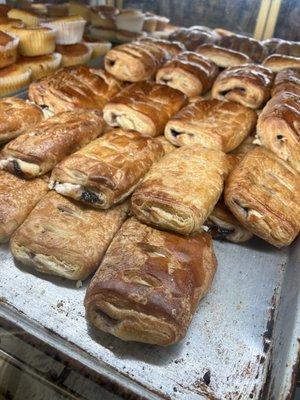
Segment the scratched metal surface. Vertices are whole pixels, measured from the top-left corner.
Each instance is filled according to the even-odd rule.
[[[97,332],[87,325],[84,315],[83,299],[88,281],[80,289],[66,280],[42,276],[14,263],[6,246],[0,248],[1,273],[0,278],[0,316],[13,321],[32,335],[36,336],[99,374],[126,388],[131,392],[148,399],[163,398],[192,400],[207,399],[231,400],[236,399],[284,399],[288,397],[293,377],[293,366],[297,357],[297,339],[299,335],[299,324],[297,317],[300,254],[295,243],[290,249],[278,250],[257,239],[243,245],[214,242],[219,265],[212,289],[201,303],[185,339],[180,343],[171,347],[162,348],[134,343],[125,343],[106,334]],[[284,367],[287,361],[288,368]]]

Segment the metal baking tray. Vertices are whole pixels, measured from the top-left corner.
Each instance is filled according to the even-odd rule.
[[[39,274],[14,263],[7,246],[0,247],[1,272],[0,277],[0,325],[20,330],[27,341],[34,341],[82,372],[89,375],[113,391],[131,399],[238,400],[250,399],[269,400],[292,399],[299,354],[300,327],[299,308],[300,257],[300,238],[289,248],[279,250],[258,239],[254,239],[242,245],[215,241],[215,249],[218,260],[218,270],[211,290],[201,302],[185,339],[177,345],[163,347],[123,342],[109,335],[97,331],[87,324],[84,314],[83,300],[88,282],[78,289],[75,282]]]

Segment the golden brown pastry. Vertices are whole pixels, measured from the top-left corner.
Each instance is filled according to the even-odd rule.
[[[93,141],[77,152],[68,157],[56,166],[52,172],[50,184],[57,192],[61,194],[83,202],[97,208],[106,209],[117,203],[119,203],[131,194],[136,187],[150,168],[152,164],[164,155],[164,151],[162,145],[158,143],[151,138],[141,136],[138,132],[132,131],[124,131],[120,129],[110,131],[103,136]]]
[[[31,211],[39,201],[48,191],[47,183],[40,178],[29,181],[19,178],[5,171],[0,171],[0,243],[7,242],[13,233],[23,222]]]
[[[4,68],[16,62],[17,56],[17,50],[19,43],[19,38],[13,37],[8,34],[4,32],[0,31],[0,68]]]
[[[247,153],[255,147],[256,147],[256,144],[254,143],[255,139],[255,136],[253,135],[249,135],[239,146],[230,152],[230,154],[236,157],[237,157],[238,160],[242,159],[245,155]]]
[[[293,41],[289,41],[277,38],[273,38],[265,40],[262,43],[267,47],[269,55],[274,54],[282,54],[295,57],[300,57],[300,43],[298,42]]]
[[[168,40],[174,41],[178,41],[184,44],[188,50],[193,51],[199,46],[203,44],[208,43],[213,44],[217,42],[219,35],[215,32],[209,28],[204,26],[194,26],[187,28],[180,28],[171,33]]]
[[[214,239],[227,240],[234,243],[241,243],[249,240],[254,235],[242,226],[226,206],[221,199],[217,204],[212,212],[203,225],[208,229],[205,229]]]
[[[70,154],[82,147],[101,134],[103,130],[103,120],[100,111],[94,110],[76,110],[57,114],[40,123],[28,131],[7,144],[2,150],[0,154],[0,168],[4,169],[20,177],[31,178],[42,175],[51,170],[57,163]]]
[[[152,37],[147,37],[147,36],[140,39],[139,42],[144,43],[148,43],[153,44],[158,47],[165,51],[172,57],[174,57],[185,50],[185,46],[182,43],[174,41],[170,42],[169,40],[165,40]]]
[[[260,144],[271,150],[281,158],[289,163],[296,170],[300,173],[300,97],[299,95],[287,92],[279,92],[276,96],[272,97],[259,115],[257,127],[257,138]]]
[[[16,64],[9,65],[11,66],[0,69],[0,96],[3,97],[14,93],[28,86],[31,80],[32,73],[29,68],[25,68]]]
[[[153,82],[140,82],[131,85],[124,89],[117,95],[104,107],[103,112],[104,120],[111,126],[116,127],[120,127],[126,130],[135,130],[145,135],[154,137],[163,133],[167,121],[186,103],[187,99],[185,95],[181,92],[165,85],[161,85]]]
[[[205,57],[216,64],[218,67],[223,68],[239,65],[251,63],[251,59],[246,54],[223,47],[211,44],[205,44],[198,47],[195,51],[199,54]]]
[[[240,223],[252,232],[275,246],[280,247],[288,245],[293,241],[298,234],[300,229],[300,175],[285,162],[268,149],[258,146],[246,154],[239,164],[231,173],[226,181],[225,192],[225,202]]]
[[[37,80],[42,78],[55,71],[60,67],[62,58],[61,54],[57,53],[53,53],[45,55],[34,57],[19,57],[17,64],[25,68],[31,69],[32,73],[32,79]]]
[[[107,74],[103,70],[95,69],[85,66],[77,66],[64,68],[37,82],[32,83],[29,88],[29,99],[42,107],[46,107],[54,113],[81,108],[102,109],[105,103],[110,100],[113,96],[121,90],[122,84],[114,78]]]
[[[164,154],[167,154],[172,151],[176,149],[178,147],[176,147],[168,141],[165,137],[166,136],[159,136],[154,139],[154,140],[159,143],[160,143],[163,148],[164,152]]]
[[[28,11],[23,9],[17,8],[13,8],[6,14],[9,18],[22,20],[24,22],[26,26],[31,27],[35,27],[40,24],[42,20],[41,16],[36,13],[32,11]]]
[[[48,4],[50,3],[46,4],[47,12],[47,16],[51,18],[64,17],[69,15],[69,4],[71,3],[59,4]]]
[[[15,27],[24,28],[25,26],[24,22],[19,19],[14,19],[6,17],[0,17],[0,30],[4,32],[8,32],[10,35],[11,29],[11,28]]]
[[[112,30],[108,30],[102,29],[101,31],[101,35],[106,35],[112,39],[108,39],[116,42],[121,44],[130,42],[137,41],[146,36],[147,35],[143,32],[135,32],[124,30],[118,30],[120,29]]]
[[[43,120],[43,113],[41,109],[37,106],[22,99],[15,97],[8,97],[0,100],[0,143],[4,143],[20,135],[37,124]]]
[[[171,87],[179,90],[186,94],[189,97],[191,97],[203,94],[210,89],[218,73],[218,67],[212,62],[194,52],[183,52],[168,62],[161,68],[158,71],[156,75],[156,82],[158,83],[165,84]]]
[[[55,38],[56,32],[54,29],[38,26],[39,27],[24,28],[14,27],[9,30],[12,34],[20,39],[18,50],[20,55],[25,56],[32,57],[49,54],[55,52]]]
[[[276,75],[274,83],[272,90],[271,95],[274,96],[278,93],[283,91],[285,92],[289,92],[294,93],[300,96],[300,69],[293,68],[287,68],[289,69],[284,69],[278,72]]]
[[[268,53],[267,48],[259,41],[255,39],[241,35],[234,34],[222,36],[218,43],[222,47],[228,48],[245,54],[249,56],[251,60],[258,63],[262,62]]]
[[[147,80],[153,76],[158,69],[160,67],[172,56],[170,52],[155,44],[149,41],[140,41],[117,46],[110,50],[105,57],[105,70],[121,81],[136,82]]]
[[[97,328],[127,341],[135,341],[160,345],[169,345],[177,342],[184,337],[200,300],[210,288],[216,269],[217,263],[214,253],[211,237],[205,233],[199,233],[189,239],[173,233],[160,231],[140,223],[136,219],[132,218],[125,222],[113,240],[99,268],[91,282],[86,294],[85,301],[86,315],[88,320]]]
[[[289,68],[300,68],[300,57],[295,57],[284,55],[283,55],[274,54],[269,56],[263,61],[262,65],[268,68],[274,72],[278,72],[284,69]]]
[[[165,128],[165,137],[174,145],[179,146],[198,143],[205,147],[228,152],[237,147],[255,127],[257,118],[256,112],[240,104],[232,102],[216,100],[217,99],[205,100],[201,98],[195,97],[187,106],[182,109],[170,119]]]
[[[116,29],[116,23],[115,18],[119,13],[119,9],[116,8],[112,6],[104,5],[99,5],[101,6],[91,7],[91,22],[92,26],[96,27],[112,29]]]
[[[224,181],[231,168],[231,163],[224,152],[205,148],[198,144],[181,147],[165,155],[158,163],[154,164],[132,197],[132,210],[136,217],[142,222],[156,226],[160,228],[175,231],[182,234],[187,235],[200,231],[203,224],[212,211],[222,193]]]
[[[65,67],[83,64],[86,64],[91,59],[93,50],[87,45],[83,43],[75,43],[77,44],[65,45],[58,45],[56,46],[56,50],[60,55],[61,53],[62,61],[62,66]]]
[[[78,15],[85,19],[88,23],[89,22],[91,21],[91,11],[89,6],[85,4],[83,4],[79,1],[70,1],[68,4],[68,14],[72,16],[78,16]]]
[[[231,67],[220,73],[213,86],[212,91],[212,97],[221,100],[227,100],[234,101],[252,109],[257,109],[262,107],[269,98],[273,80],[273,73],[267,68],[258,65],[250,64],[241,66]]]
[[[11,10],[11,7],[10,6],[5,4],[1,4],[0,7],[0,17],[7,17],[7,13]]]
[[[115,17],[116,28],[120,30],[125,30],[133,32],[138,32],[142,31],[143,26],[144,22],[144,15],[141,11],[133,9],[121,9],[117,15]]]
[[[106,211],[95,210],[84,206],[79,203],[69,200],[53,191],[51,191],[41,200],[20,228],[16,231],[11,240],[11,251],[16,260],[43,273],[62,276],[72,280],[84,280],[97,269],[112,239],[126,218],[128,207],[126,203]]]
[[[82,42],[92,50],[92,53],[91,58],[94,59],[105,55],[110,50],[112,46],[111,42],[106,41],[102,40],[97,40],[93,39],[88,36],[84,36],[84,42]]]

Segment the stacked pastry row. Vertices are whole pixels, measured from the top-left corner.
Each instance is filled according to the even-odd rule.
[[[47,18],[31,11],[27,11],[22,9],[12,9],[8,11],[7,16],[0,17],[0,72],[1,76],[0,87],[0,95],[3,96],[14,92],[29,85],[32,80],[36,80],[56,70],[61,66],[65,66],[83,64],[87,62],[92,58],[105,54],[112,46],[109,42],[96,42],[88,37],[83,38],[83,35],[86,22],[81,16],[70,16],[55,18]]]

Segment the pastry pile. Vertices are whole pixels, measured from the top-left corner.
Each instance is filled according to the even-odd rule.
[[[61,276],[71,280],[83,280],[94,275],[86,292],[85,307],[88,321],[97,328],[125,340],[164,345],[176,343],[184,337],[201,299],[210,288],[217,268],[212,239],[219,239],[237,243],[245,242],[255,235],[277,247],[290,245],[300,232],[300,128],[299,69],[289,67],[292,54],[280,59],[280,68],[268,67],[270,58],[258,64],[266,55],[267,45],[220,30],[212,31],[199,26],[180,30],[171,41],[155,38],[145,38],[114,47],[105,57],[105,70],[82,66],[65,67],[31,84],[29,90],[30,103],[16,98],[0,99],[0,142],[5,144],[0,153],[0,242],[10,241],[10,248],[16,260],[42,273]],[[107,18],[98,8],[94,20],[108,25],[116,22],[125,28],[127,19],[136,18],[135,26],[142,26],[137,14],[129,13],[118,19],[119,14],[113,9]],[[91,16],[86,7],[71,3],[72,10],[87,18]],[[59,36],[63,47],[66,39],[64,29]],[[45,29],[57,29],[53,20]],[[63,12],[64,8],[57,6],[52,12]]]

